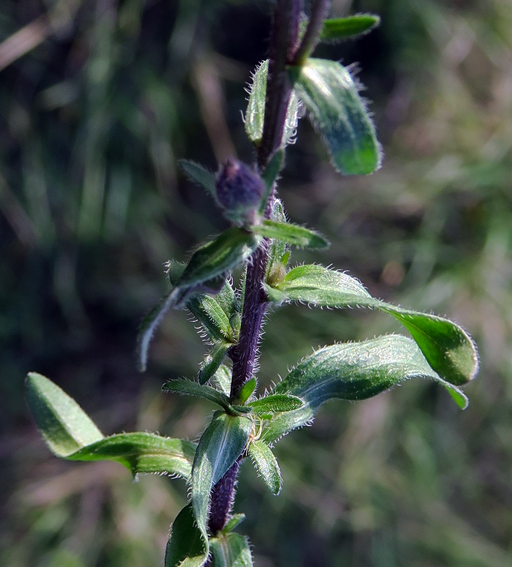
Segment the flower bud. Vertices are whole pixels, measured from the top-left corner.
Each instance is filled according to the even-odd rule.
[[[245,164],[233,158],[228,158],[221,167],[216,180],[216,196],[218,202],[224,210],[224,215],[230,220],[237,224],[244,224],[248,222],[254,222],[256,212],[265,193],[265,184],[258,174],[251,168]]]

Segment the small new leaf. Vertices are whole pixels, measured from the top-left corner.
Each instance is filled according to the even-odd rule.
[[[326,248],[331,244],[322,236],[314,231],[297,225],[269,220],[263,220],[261,224],[251,227],[252,231],[261,236],[268,238],[279,240],[298,247],[311,248]]]
[[[215,374],[222,363],[227,352],[232,345],[231,343],[221,342],[214,343],[214,345],[210,353],[206,356],[201,365],[198,376],[199,382],[201,384],[206,384],[214,374]]]
[[[380,24],[380,19],[378,16],[369,14],[355,14],[357,15],[347,17],[324,20],[322,29],[320,35],[320,41],[324,42],[334,40],[351,39],[368,33]]]
[[[237,513],[239,514],[234,514],[228,521],[222,530],[222,533],[226,534],[231,532],[238,527],[239,524],[245,520],[246,516],[244,513]]]
[[[290,77],[300,98],[308,110],[315,126],[321,133],[336,169],[347,175],[359,175],[371,173],[380,167],[381,155],[373,124],[363,101],[359,95],[357,86],[347,69],[335,61],[316,59],[308,59],[304,65],[288,67]]]
[[[240,391],[238,395],[238,403],[243,404],[248,400],[254,391],[256,387],[257,383],[255,378],[253,377],[244,384]]]
[[[248,451],[257,471],[263,479],[268,488],[274,495],[278,495],[280,493],[282,485],[282,479],[279,466],[274,455],[268,446],[262,441],[254,441],[249,444]]]
[[[189,160],[180,160],[179,165],[191,180],[201,186],[216,200],[215,179],[215,175],[204,168],[204,167],[197,163]]]

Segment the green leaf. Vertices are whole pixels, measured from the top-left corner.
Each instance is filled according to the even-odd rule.
[[[327,248],[330,244],[325,238],[316,232],[306,228],[297,225],[269,220],[263,220],[261,224],[250,227],[252,231],[264,237],[280,240],[289,244],[300,247],[315,248]]]
[[[243,404],[247,401],[254,391],[256,387],[257,383],[255,378],[252,378],[246,382],[241,389],[238,396],[238,403]]]
[[[191,499],[197,524],[202,533],[206,536],[206,531],[209,502],[212,487],[216,484],[235,462],[246,448],[254,424],[250,419],[243,417],[234,417],[221,412],[216,412],[212,421],[203,434],[198,445],[192,471],[191,490]]]
[[[231,409],[229,398],[224,394],[212,387],[188,380],[184,379],[175,379],[167,381],[162,387],[163,392],[169,392],[199,397],[209,400],[219,405],[224,409],[228,411]]]
[[[310,421],[316,409],[322,404],[330,399],[359,400],[371,397],[405,380],[412,378],[430,378],[440,383],[451,392],[458,404],[463,408],[467,406],[467,398],[459,389],[442,379],[431,367],[414,341],[401,335],[388,335],[357,343],[339,344],[325,347],[305,358],[277,385],[273,392],[277,394],[292,394],[303,399],[309,411],[302,409],[284,414],[288,420],[279,420],[280,416],[263,432],[262,440],[271,443],[287,432]]]
[[[212,377],[215,374],[222,363],[227,352],[232,345],[231,343],[221,342],[214,343],[214,345],[210,353],[206,357],[202,363],[199,372],[198,378],[200,384],[206,384]]]
[[[231,381],[232,377],[230,369],[226,365],[221,365],[210,380],[210,383],[223,393],[229,398],[230,394],[231,386]]]
[[[118,462],[126,467],[131,471],[133,476],[140,473],[165,473],[171,475],[176,475],[188,480],[190,476],[196,447],[194,443],[183,440],[163,437],[155,434],[143,432],[134,432],[113,435],[89,445],[66,457],[68,460],[79,461],[92,461],[109,460]]]
[[[222,533],[226,534],[231,532],[238,527],[239,524],[245,520],[246,516],[244,513],[237,513],[239,514],[234,514],[228,521],[222,530]]]
[[[268,60],[264,60],[256,69],[253,75],[248,104],[245,117],[245,130],[250,140],[257,146],[261,143],[263,132],[265,109],[266,91],[268,71]],[[292,142],[295,136],[298,122],[299,102],[297,95],[293,92],[289,103],[283,136],[283,142],[281,147],[285,147],[288,143]]]
[[[202,567],[207,559],[209,551],[207,538],[197,526],[192,508],[192,504],[188,504],[180,512],[173,523],[171,529],[171,533],[166,547],[165,562],[165,567]]]
[[[363,35],[369,32],[380,24],[380,19],[377,15],[363,14],[355,14],[357,15],[347,17],[324,20],[322,29],[320,35],[320,41],[327,41],[352,38]]]
[[[38,428],[48,447],[55,455],[65,458],[83,447],[105,438],[99,430],[89,417],[74,400],[59,387],[47,378],[37,373],[30,372],[26,380],[26,393],[29,406]]]
[[[261,175],[261,177],[265,184],[266,190],[265,196],[262,200],[259,209],[260,215],[264,214],[269,199],[272,193],[272,190],[277,177],[282,168],[284,161],[284,150],[278,149],[271,157],[266,168]]]
[[[269,489],[274,495],[278,495],[280,493],[282,485],[282,479],[279,466],[274,455],[268,446],[263,441],[254,441],[249,444],[248,451],[249,455],[253,461],[257,471],[261,476]]]
[[[431,366],[443,379],[455,385],[463,385],[474,378],[478,370],[478,356],[474,342],[462,328],[447,319],[414,311],[403,309],[373,298],[358,281],[345,274],[316,265],[297,266],[288,273],[283,282],[276,285],[276,292],[266,287],[267,293],[270,299],[279,302],[286,300],[302,302],[321,307],[341,308],[346,307],[365,307],[376,308],[390,314],[408,329]]]
[[[215,175],[207,170],[199,164],[189,160],[179,160],[179,165],[191,180],[202,186],[216,201]]]
[[[334,61],[309,58],[303,66],[289,67],[289,73],[295,89],[308,110],[315,125],[322,135],[333,162],[334,167],[342,173],[348,175],[358,175],[371,173],[380,167],[381,153],[372,122],[358,91],[358,87],[352,78],[348,70],[339,63]]]
[[[252,567],[253,563],[249,546],[247,539],[242,535],[234,533],[229,533],[225,534],[221,534],[217,537],[210,539],[212,558],[212,567]]]
[[[265,415],[274,413],[287,412],[301,408],[304,404],[303,400],[293,395],[283,394],[270,394],[265,397],[248,403],[247,406],[251,408],[257,415]]]
[[[194,253],[177,282],[176,289],[185,290],[191,287],[196,286],[215,277],[226,273],[247,260],[259,245],[261,239],[240,227],[232,227],[219,235],[213,240],[199,247]]]

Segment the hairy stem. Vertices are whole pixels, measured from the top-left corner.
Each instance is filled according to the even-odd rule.
[[[292,90],[292,86],[287,75],[286,64],[293,59],[297,43],[302,0],[277,0],[277,4],[274,12],[270,39],[269,60],[269,69],[267,83],[267,93],[262,141],[258,149],[257,160],[260,170],[264,169],[275,150],[281,146],[287,112]],[[233,363],[233,375],[231,387],[231,400],[235,400],[244,384],[253,376],[257,359],[258,345],[264,313],[266,308],[266,298],[262,288],[266,270],[268,250],[268,242],[264,241],[253,257],[247,269],[244,303],[239,341],[231,355]],[[225,524],[234,498],[236,481],[239,465],[237,461],[212,490],[209,523],[209,530],[215,535]],[[271,202],[266,213],[271,212]]]
[[[300,45],[295,54],[292,61],[294,65],[302,65],[312,52],[317,44],[324,20],[327,15],[330,5],[330,0],[315,0],[315,1],[312,7],[308,24]]]

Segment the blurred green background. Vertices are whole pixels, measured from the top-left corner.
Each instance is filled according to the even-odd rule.
[[[0,564],[9,567],[151,567],[161,565],[168,527],[187,498],[183,481],[147,476],[133,484],[127,471],[114,463],[73,464],[57,460],[46,450],[27,411],[23,395],[23,377],[32,370],[46,374],[78,400],[106,434],[139,429],[195,439],[213,406],[159,393],[164,379],[195,374],[205,349],[184,312],[169,313],[152,346],[150,370],[143,376],[136,371],[134,351],[139,320],[167,289],[162,263],[171,258],[185,260],[189,249],[226,226],[207,196],[181,176],[176,164],[184,156],[216,169],[218,161],[232,154],[251,162],[252,150],[244,135],[241,114],[246,104],[245,86],[255,65],[266,57],[270,0],[3,0],[0,6],[0,519]],[[372,176],[346,179],[335,174],[309,122],[301,120],[298,141],[289,151],[280,191],[291,220],[318,228],[334,243],[321,256],[297,251],[294,262],[317,261],[343,269],[362,280],[374,295],[401,305],[452,317],[472,334],[481,349],[481,375],[465,389],[472,403],[461,413],[443,389],[426,382],[411,382],[363,403],[327,403],[312,426],[288,436],[275,447],[285,478],[281,497],[272,497],[248,464],[242,470],[235,510],[248,514],[240,530],[251,537],[257,567],[454,567],[509,567],[512,563],[512,3],[508,0],[333,0],[334,14],[370,11],[382,16],[381,28],[358,41],[320,48],[318,55],[358,63],[385,154],[384,168]],[[264,387],[318,345],[401,330],[390,319],[376,313],[319,311],[290,306],[269,315],[262,347],[260,382]]]

